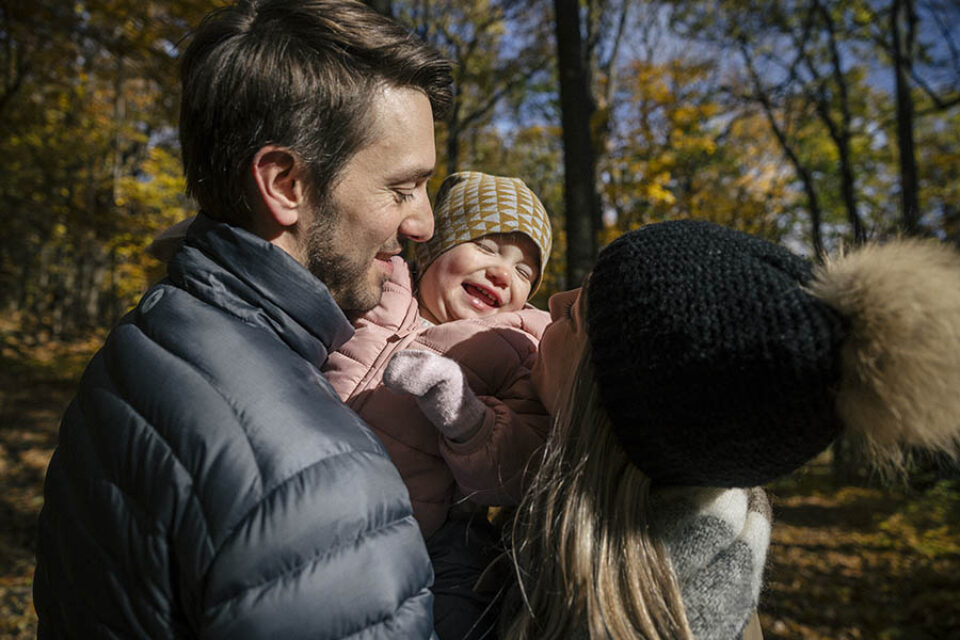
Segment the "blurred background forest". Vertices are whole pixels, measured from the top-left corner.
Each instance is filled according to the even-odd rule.
[[[456,61],[454,107],[437,126],[438,168],[433,190],[448,173],[468,168],[521,177],[538,193],[553,217],[556,242],[539,300],[581,281],[599,247],[626,229],[659,220],[691,217],[711,220],[767,237],[814,258],[845,245],[907,232],[960,243],[960,2],[952,0],[369,0],[369,4],[405,23]],[[177,60],[187,33],[218,0],[0,0],[0,307],[0,487],[0,635],[31,637],[35,625],[29,598],[34,519],[41,503],[40,481],[56,439],[56,423],[85,360],[111,326],[164,271],[143,249],[157,232],[195,211],[184,193],[177,139]],[[922,483],[893,492],[870,488],[861,474],[841,478],[818,466],[781,485],[769,590],[762,603],[766,636],[806,638],[960,638],[960,502],[955,471],[926,464]]]

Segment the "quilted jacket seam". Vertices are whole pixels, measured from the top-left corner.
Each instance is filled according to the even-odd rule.
[[[301,573],[340,552],[342,549],[357,545],[375,534],[387,533],[390,529],[396,529],[407,522],[414,519],[412,515],[408,515],[398,520],[394,520],[379,527],[362,531],[355,537],[340,544],[323,549],[295,566],[262,582],[244,587],[233,594],[216,603],[210,604],[207,608],[208,612],[229,606],[232,602],[238,600],[251,591],[266,588],[284,579]]]
[[[145,327],[136,326],[157,346],[179,360],[198,374],[207,384],[224,402],[230,410],[234,418],[234,425],[241,433],[245,442],[255,469],[257,470],[257,479],[259,487],[263,489],[263,474],[253,444],[250,440],[246,427],[249,426],[242,417],[241,412],[233,400],[220,385],[214,382],[212,374],[205,368],[157,341],[153,336],[147,334]],[[230,315],[248,326],[263,330],[263,327],[258,327],[230,313]]]
[[[78,519],[76,522],[81,531],[89,538],[97,541],[96,547],[101,556],[109,558],[109,554],[107,554],[103,546],[99,544],[99,540],[92,533],[85,519]],[[109,487],[114,488],[126,499],[129,499],[129,494],[125,491],[116,483],[104,477],[99,480]],[[101,620],[96,620],[95,625],[107,628],[112,630],[110,626],[105,622]],[[132,622],[141,631],[146,631],[136,618]],[[161,524],[161,529],[166,530]],[[165,616],[165,619],[172,619]]]
[[[277,483],[275,487],[265,494],[240,517],[235,525],[229,528],[229,532],[224,538],[211,562],[211,566],[216,562],[224,548],[239,534],[243,527],[251,518],[255,517],[278,492],[284,489],[292,481],[315,468],[331,461],[342,457],[369,453],[358,449],[354,449],[347,451],[340,451],[324,457],[301,468]]]
[[[139,418],[144,427],[150,431],[156,439],[164,448],[179,470],[183,472],[190,480],[190,501],[194,503],[203,521],[205,532],[205,541],[212,558],[215,550],[211,533],[210,519],[199,496],[196,491],[196,479],[176,453],[174,449],[167,440],[158,431],[155,425],[144,416],[127,400],[118,394],[112,393],[131,413]],[[115,483],[110,482],[126,495],[129,495]],[[103,469],[105,468],[98,454],[98,461]]]
[[[410,601],[419,596],[423,595],[426,591],[419,591],[404,600],[403,604],[394,612],[340,639],[347,640],[359,639],[376,627],[380,627],[384,626],[393,620],[397,619],[399,611]],[[428,589],[425,593],[429,593]]]

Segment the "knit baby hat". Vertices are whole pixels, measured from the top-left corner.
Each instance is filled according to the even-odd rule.
[[[415,262],[419,276],[423,275],[431,263],[443,253],[457,245],[488,235],[520,232],[531,238],[539,251],[539,274],[531,289],[531,295],[538,289],[550,255],[552,240],[552,230],[550,220],[545,208],[535,193],[518,178],[491,175],[475,171],[453,173],[445,179],[437,193],[434,210],[435,222],[435,233],[432,240],[415,246]]]
[[[601,252],[587,287],[587,328],[601,398],[619,440],[633,463],[661,484],[728,487],[759,485],[792,471],[827,447],[844,430],[865,437],[880,463],[900,464],[903,443],[956,454],[960,427],[960,255],[934,241],[903,241],[868,247],[817,268],[783,248],[746,234],[698,220],[658,223],[623,235]]]

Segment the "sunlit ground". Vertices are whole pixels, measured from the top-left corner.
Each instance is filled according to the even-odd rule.
[[[778,483],[772,488],[775,521],[764,592],[761,597],[761,617],[765,638],[922,640],[960,638],[960,483],[942,481],[920,492],[887,491],[855,487],[834,488],[824,467],[811,467],[805,474]]]

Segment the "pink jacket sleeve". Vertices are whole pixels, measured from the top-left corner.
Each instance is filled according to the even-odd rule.
[[[466,442],[454,442],[440,435],[440,450],[463,494],[476,503],[487,505],[516,505],[521,498],[526,474],[535,468],[539,453],[549,432],[551,419],[537,397],[530,379],[530,373],[536,358],[539,340],[550,319],[546,312],[530,307],[520,311],[469,322],[473,335],[463,337],[464,321],[435,327],[421,335],[417,342],[458,362],[465,373],[469,384],[487,408],[480,430]]]

